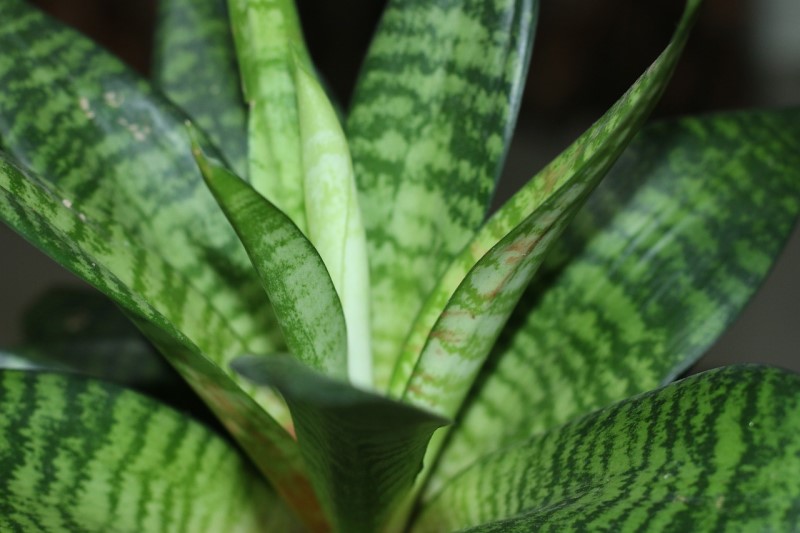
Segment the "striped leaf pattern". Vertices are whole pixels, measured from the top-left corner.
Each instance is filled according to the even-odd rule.
[[[414,531],[443,531],[479,526],[470,531],[727,531],[788,531],[800,528],[800,487],[797,482],[800,471],[800,376],[773,369],[744,366],[711,371],[612,406],[527,441],[496,452],[463,472],[426,506]]]
[[[285,397],[294,417],[298,440],[318,494],[329,515],[334,530],[354,533],[386,530],[387,521],[393,519],[391,512],[408,492],[421,468],[426,446],[433,432],[448,422],[440,417],[412,407],[322,376],[301,365],[291,358],[246,356],[233,361],[234,368],[248,378],[260,384],[275,387]]]
[[[302,157],[297,105],[297,96],[293,73],[293,57],[312,68],[302,35],[299,18],[293,0],[229,0],[228,4],[245,98],[248,104],[248,150],[249,176],[254,188],[284,212],[302,231],[306,232],[303,184]]]
[[[103,382],[55,374],[0,370],[0,478],[0,531],[159,531],[214,532],[221,531],[258,532],[263,527],[289,528],[293,523],[284,507],[247,462],[226,441],[190,419],[147,398]]]
[[[247,177],[247,112],[239,81],[239,73],[232,33],[229,25],[226,0],[159,0],[152,74],[155,85],[192,117],[193,121],[208,134],[211,140],[220,150],[237,175]]]
[[[38,246],[52,258],[106,294],[122,307],[207,404],[290,505],[304,509],[304,518],[315,520],[314,497],[305,477],[303,465],[295,442],[283,428],[260,407],[221,367],[224,361],[213,357],[233,357],[248,350],[226,317],[182,276],[155,254],[146,251],[121,227],[109,220],[101,226],[83,218],[60,200],[64,194],[54,185],[45,186],[43,181],[26,174],[5,159],[0,152],[0,216],[15,230]]]
[[[305,364],[327,375],[347,379],[347,337],[345,319],[338,296],[324,263],[316,249],[290,219],[248,184],[230,172],[220,162],[208,157],[195,141],[193,151],[208,185],[244,244],[271,300],[291,353]]]
[[[688,119],[651,126],[634,142],[560,241],[561,247],[526,294],[466,406],[434,476],[434,486],[490,450],[505,446],[509,441],[542,432],[582,414],[668,382],[694,362],[732,322],[768,272],[800,213],[800,109],[768,112],[744,112]],[[506,409],[506,405],[525,405],[526,409]]]
[[[371,304],[376,387],[385,390],[399,349],[416,314],[441,273],[483,222],[514,126],[532,43],[537,2],[533,0],[394,0],[389,2],[369,51],[353,99],[347,127],[368,241],[372,287]]]
[[[700,1],[690,1],[671,43],[651,67],[608,113],[494,215],[453,263],[422,311],[405,348],[392,381],[392,392],[402,394],[403,399],[451,417],[455,416],[510,314],[543,259],[545,253],[589,193],[599,182],[639,128],[665,87],[687,38]]]

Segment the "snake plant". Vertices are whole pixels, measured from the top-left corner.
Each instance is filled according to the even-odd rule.
[[[800,527],[800,376],[772,368],[738,365],[677,380],[737,315],[772,265],[800,210],[800,109],[732,112],[644,125],[677,62],[701,3],[690,0],[665,50],[609,111],[493,214],[486,214],[514,128],[536,27],[538,0],[390,0],[362,67],[350,110],[342,111],[329,98],[306,48],[292,0],[161,0],[152,80],[143,79],[88,39],[19,0],[0,0],[0,218],[40,249],[108,296],[115,307],[91,299],[40,308],[27,344],[3,354],[0,388],[0,531],[310,531],[788,530]],[[134,390],[135,385],[187,401],[196,394],[219,421],[218,427]],[[82,301],[97,325],[80,338],[59,331]],[[170,380],[165,366],[151,366],[152,345],[184,381]],[[123,314],[147,339],[120,322]]]

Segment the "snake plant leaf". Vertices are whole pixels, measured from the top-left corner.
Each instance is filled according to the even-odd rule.
[[[370,344],[369,311],[369,274],[364,227],[362,221],[348,144],[336,113],[323,88],[312,73],[306,70],[300,61],[295,61],[295,79],[303,161],[306,217],[309,239],[323,260],[341,301],[347,325],[348,371],[352,384],[368,388],[372,386],[372,358]]]
[[[580,415],[670,381],[696,360],[735,318],[766,275],[792,228],[800,208],[800,109],[729,113],[662,123],[648,128],[636,139],[560,240],[565,246],[543,270],[541,280],[530,287],[495,350],[480,383],[475,387],[432,479],[449,477],[479,456],[476,450],[494,450],[513,440],[545,431]],[[525,410],[502,409],[506,405],[526,405]]]
[[[231,363],[234,369],[255,382],[278,389],[289,404],[296,426],[298,441],[314,484],[335,531],[358,532],[379,531],[391,517],[391,510],[408,492],[421,468],[426,446],[433,432],[448,422],[435,415],[316,373],[289,357],[242,356]]]
[[[302,231],[306,232],[304,200],[302,158],[296,90],[293,73],[295,59],[312,68],[311,63],[302,34],[299,18],[293,0],[264,0],[257,2],[242,0],[228,0],[229,10],[245,99],[249,106],[248,123],[248,152],[249,176],[253,187],[286,214]]]
[[[247,111],[239,81],[239,72],[232,32],[228,23],[227,0],[160,0],[158,6],[152,73],[155,85],[192,117],[224,155],[227,161],[239,176],[247,177]]]
[[[398,351],[425,298],[452,258],[460,251],[483,221],[500,172],[515,122],[530,55],[538,5],[538,0],[472,0],[444,1],[392,0],[388,5],[367,56],[353,98],[347,129],[368,240],[372,287],[371,304],[376,387],[386,389]]]
[[[265,523],[280,527],[292,527],[291,519],[285,508],[254,470],[230,444],[200,424],[148,398],[104,382],[66,375],[0,370],[0,485],[0,530],[11,531],[260,531]]]
[[[221,163],[203,151],[199,142],[196,138],[193,144],[195,157],[208,185],[244,244],[274,308],[290,350],[295,357],[310,367],[327,375],[347,379],[347,331],[340,301],[322,258],[312,244],[289,218],[250,185],[232,173]]]
[[[315,498],[308,483],[296,442],[253,398],[258,396],[255,391],[242,389],[222,367],[231,358],[230,351],[243,353],[247,346],[217,305],[196,289],[184,276],[139,243],[110,218],[101,225],[62,203],[63,193],[56,185],[26,174],[0,154],[0,217],[25,238],[34,243],[55,260],[114,300],[170,361],[217,416],[289,505],[296,510],[302,509],[302,517],[313,522],[319,516],[314,507]]]
[[[585,198],[603,177],[637,131],[663,91],[684,46],[701,1],[690,0],[679,25],[668,47],[622,98],[593,126],[500,209],[487,223],[453,263],[428,301],[413,328],[393,378],[392,392],[401,391],[403,399],[450,417],[455,416],[502,329],[555,238],[559,236]],[[428,335],[416,333],[430,331]]]
[[[0,94],[0,143],[20,162],[64,192],[60,200],[81,218],[101,225],[111,218],[151,252],[159,255],[213,300],[252,351],[281,351],[284,347],[277,324],[269,306],[265,306],[259,280],[252,269],[244,249],[202,179],[194,161],[184,125],[186,117],[125,66],[84,37],[18,0],[0,0],[4,21],[0,29],[0,80],[4,89]]]
[[[473,531],[668,531],[795,531],[800,525],[800,375],[764,367],[742,366],[710,371],[597,411],[566,425],[486,456],[451,481],[423,510],[416,531],[437,531],[458,529],[490,523]]]

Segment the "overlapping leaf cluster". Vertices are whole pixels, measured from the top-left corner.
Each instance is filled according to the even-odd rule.
[[[611,109],[492,216],[486,213],[515,124],[537,19],[537,0],[390,1],[364,64],[350,110],[344,116],[328,98],[307,51],[294,4],[287,0],[169,0],[161,2],[154,83],[146,82],[90,41],[18,0],[0,0],[0,217],[39,248],[110,297],[218,418],[245,456],[213,432],[161,404],[75,373],[135,381],[118,367],[119,338],[132,343],[136,357],[151,357],[145,342],[124,328],[111,335],[106,362],[89,367],[78,352],[98,349],[98,335],[41,334],[26,348],[0,356],[0,530],[282,530],[388,531],[501,530],[677,527],[787,529],[800,524],[800,377],[775,370],[744,367],[711,372],[669,385],[732,321],[767,272],[800,211],[800,109],[743,112],[673,121],[640,130],[673,71],[700,5],[690,0],[667,48]],[[40,318],[69,322],[72,307]]]

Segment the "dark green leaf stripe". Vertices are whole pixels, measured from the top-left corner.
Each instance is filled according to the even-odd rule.
[[[673,39],[662,54],[611,110],[494,215],[453,263],[429,299],[414,326],[392,380],[392,393],[402,393],[404,399],[451,417],[455,416],[510,314],[543,259],[545,253],[589,193],[597,185],[637,131],[663,91],[686,41],[700,2],[690,1]]]
[[[153,72],[154,83],[174,102],[187,112],[209,136],[238,175],[247,177],[247,115],[239,80],[239,75],[233,38],[229,24],[226,0],[160,0],[158,6]]]
[[[120,227],[108,220],[103,228],[79,217],[75,210],[65,206],[59,199],[63,197],[54,184],[45,189],[42,181],[27,176],[5,160],[0,152],[0,216],[25,238],[34,242],[48,255],[109,296],[127,312],[208,405],[290,505],[304,510],[303,518],[315,520],[314,500],[295,441],[254,400],[259,394],[245,392],[223,369],[226,361],[246,351],[246,346],[228,323],[227,318],[177,272],[153,254],[142,248]]]
[[[21,1],[0,0],[4,21],[0,29],[0,87],[0,143],[23,164],[60,188],[60,201],[82,219],[102,225],[111,217],[152,253],[156,253],[191,280],[192,284],[214,301],[252,350],[282,350],[279,331],[240,242],[206,187],[193,160],[184,124],[185,117],[118,61],[85,38],[53,21]],[[169,300],[180,300],[180,293],[172,293]]]
[[[276,313],[291,353],[309,367],[331,376],[346,380],[348,347],[345,320],[340,301],[322,258],[312,244],[289,218],[248,184],[229,171],[220,163],[203,152],[199,144],[194,143],[195,157],[208,185],[243,242],[258,273]]]
[[[102,382],[52,374],[0,370],[0,478],[0,531],[108,531],[125,532],[158,531],[214,532],[223,531],[263,531],[262,527],[292,528],[288,513],[254,470],[228,443],[197,423],[145,397]]]
[[[329,514],[334,530],[344,532],[370,532],[386,530],[387,520],[396,519],[402,523],[404,517],[393,517],[389,514],[408,492],[421,468],[426,446],[433,432],[448,422],[437,416],[323,376],[308,369],[290,358],[245,356],[231,363],[237,371],[256,382],[279,390],[291,408],[296,427],[298,442],[323,505]]]
[[[376,386],[385,389],[399,348],[424,299],[447,264],[458,253],[484,219],[515,121],[533,39],[537,1],[533,0],[475,0],[449,1],[394,0],[389,3],[371,46],[358,83],[348,121],[348,134],[360,193],[371,263],[373,330]]]
[[[730,324],[762,281],[790,232],[800,208],[800,108],[789,111],[735,113],[663,123],[649,128],[634,142],[561,240],[564,244],[523,299],[472,396],[434,477],[448,477],[484,452],[504,445],[511,439],[528,436],[562,424],[573,417],[655,387],[689,367]],[[526,409],[506,409],[506,405],[525,405]]]
[[[415,531],[444,531],[494,522],[475,531],[792,531],[800,527],[800,491],[797,480],[800,475],[800,376],[763,367],[731,367],[702,374],[594,413],[562,427],[490,455],[460,474],[425,508]]]

